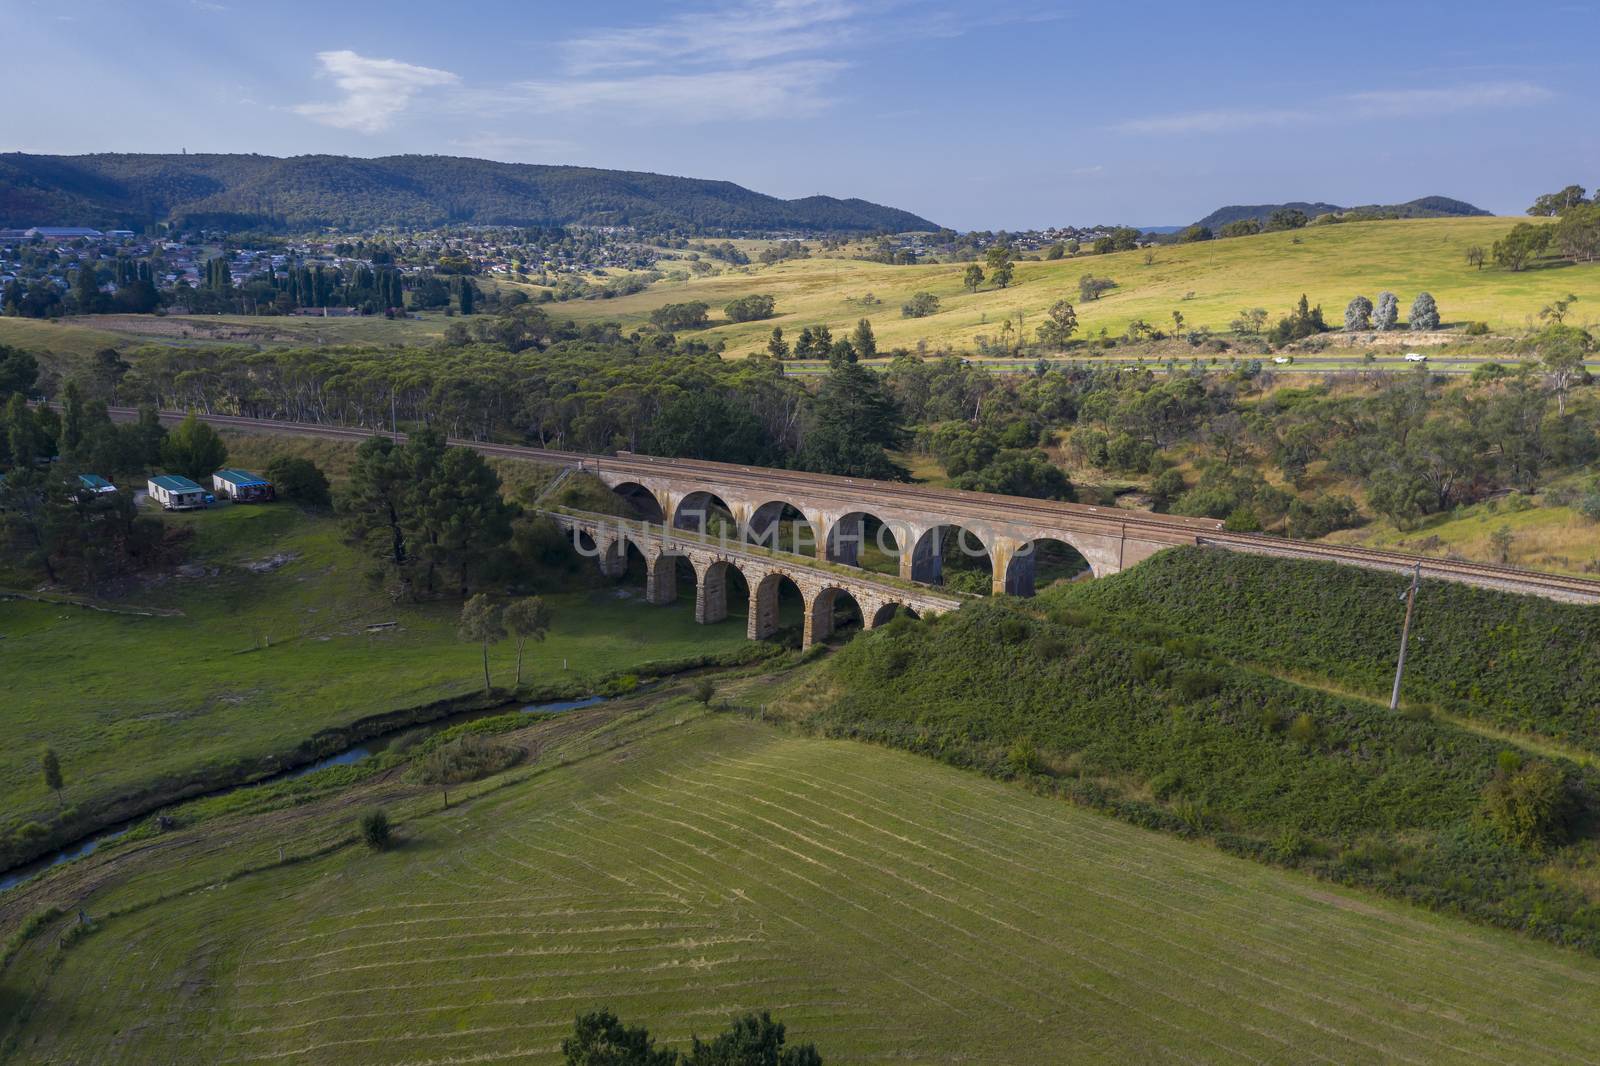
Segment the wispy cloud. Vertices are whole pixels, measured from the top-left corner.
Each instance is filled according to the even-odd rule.
[[[1526,82],[1513,81],[1441,88],[1370,91],[1350,94],[1342,98],[1367,114],[1400,117],[1421,116],[1475,110],[1524,106],[1540,103],[1553,97],[1553,93],[1543,87]]]
[[[417,94],[427,89],[459,84],[458,74],[396,60],[365,57],[351,50],[319,52],[317,56],[324,76],[331,78],[344,95],[337,101],[296,105],[293,111],[326,125],[368,133],[377,133],[389,128]]]
[[[547,114],[579,114],[605,111],[643,121],[700,122],[807,116],[824,109],[831,102],[823,88],[846,64],[825,60],[796,60],[746,69],[724,69],[685,73],[654,73],[625,77],[522,82],[501,95],[509,106]]]
[[[566,63],[564,78],[523,81],[491,95],[504,109],[554,115],[601,114],[629,121],[692,123],[810,116],[830,106],[829,86],[849,64],[833,56],[861,37],[867,12],[853,0],[736,0],[669,15],[652,23],[596,31],[569,40],[560,47]]]
[[[1277,127],[1302,123],[1328,123],[1358,119],[1428,116],[1488,109],[1527,106],[1552,98],[1554,94],[1539,85],[1518,81],[1459,86],[1363,91],[1326,98],[1304,107],[1273,107],[1203,110],[1136,118],[1116,123],[1110,128],[1118,132],[1139,135],[1165,135],[1223,133]]]
[[[841,47],[858,29],[850,23],[862,12],[859,6],[846,0],[748,0],[671,16],[652,24],[599,31],[567,41],[564,47],[570,74],[580,75],[644,68],[740,67],[769,60]]]
[[[595,30],[554,44],[561,61],[551,76],[498,84],[466,84],[455,73],[389,59],[372,59],[349,50],[318,53],[321,69],[344,93],[337,101],[301,104],[293,109],[308,119],[371,134],[390,128],[407,109],[427,107],[484,123],[534,116],[555,118],[592,117],[616,122],[684,124],[805,117],[817,114],[836,103],[836,84],[852,63],[840,53],[880,42],[888,35],[927,32],[921,21],[914,30],[903,29],[904,19],[890,19],[903,0],[702,0],[701,6],[658,16],[654,21]]]
[[[1289,109],[1219,109],[1188,112],[1126,120],[1112,126],[1119,132],[1137,134],[1173,134],[1229,132],[1287,125],[1304,121],[1312,117],[1307,111]]]

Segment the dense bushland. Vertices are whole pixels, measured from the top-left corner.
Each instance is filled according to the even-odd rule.
[[[7,225],[38,225],[44,217],[58,224],[142,226],[166,220],[231,229],[296,230],[334,226],[347,229],[436,226],[450,223],[534,225],[546,224],[629,225],[711,232],[780,229],[816,231],[933,230],[935,225],[911,213],[858,200],[815,196],[786,201],[725,182],[604,169],[511,163],[456,157],[410,155],[365,159],[329,155],[280,158],[251,154],[98,154],[67,157],[9,153],[0,158],[0,221]]]
[[[1226,655],[1298,673],[1315,673],[1352,688],[1386,696],[1392,681],[1408,578],[1333,564],[1257,557],[1212,549],[1186,548],[1170,550],[1108,580],[1050,589],[1044,602],[1113,614],[1198,635]],[[1600,749],[1600,609],[1436,581],[1424,581],[1417,601],[1403,694],[1406,701],[1429,703],[1509,728],[1540,733],[1595,752]]]
[[[1422,714],[1392,714],[1379,705],[1295,685],[1207,653],[1203,643],[1057,605],[1045,616],[1016,600],[974,604],[931,622],[898,621],[854,641],[833,658],[801,702],[808,725],[825,733],[887,743],[1002,776],[1019,777],[1150,827],[1210,836],[1227,849],[1564,940],[1600,947],[1600,911],[1578,880],[1550,875],[1544,861],[1564,869],[1589,862],[1595,847],[1584,836],[1583,814],[1600,788],[1600,773],[1562,762],[1541,770],[1540,791],[1559,795],[1562,826],[1541,822],[1537,839],[1519,828],[1529,821],[1490,816],[1510,803],[1528,807],[1525,786],[1507,802],[1505,746]],[[1553,853],[1544,847],[1574,827],[1576,841]]]

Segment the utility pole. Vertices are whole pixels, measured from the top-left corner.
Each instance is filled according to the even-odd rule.
[[[1399,700],[1414,606],[1419,589],[1421,564],[1419,560],[1415,567],[1411,584],[1408,591],[1405,595],[1406,607],[1396,672],[1391,696],[1390,711],[1398,710]]]

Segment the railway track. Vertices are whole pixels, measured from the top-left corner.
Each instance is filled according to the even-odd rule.
[[[928,504],[956,515],[992,515],[1003,507],[1009,520],[1032,518],[1058,523],[1080,519],[1114,521],[1127,528],[1171,540],[1255,554],[1331,562],[1399,573],[1421,567],[1422,576],[1576,603],[1600,604],[1600,581],[1491,564],[1427,557],[1409,553],[1227,532],[1219,521],[963,491],[701,461],[633,455],[603,456],[451,438],[450,443],[470,447],[485,455],[577,469],[607,469],[637,473],[669,471],[768,487],[778,496],[783,488],[848,495],[869,491],[903,502]],[[377,430],[214,414],[197,415],[211,425],[245,430],[358,441],[376,435],[390,435]],[[110,408],[112,418],[126,421],[138,418],[136,408]],[[186,413],[162,412],[162,421],[179,422]]]

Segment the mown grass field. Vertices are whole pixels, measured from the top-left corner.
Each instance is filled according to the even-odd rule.
[[[0,832],[57,814],[57,801],[43,785],[37,759],[41,746],[55,747],[64,766],[67,808],[100,802],[156,781],[204,780],[231,768],[265,769],[320,729],[346,725],[363,717],[473,693],[482,688],[480,651],[456,640],[457,601],[399,605],[365,576],[370,563],[342,541],[336,520],[283,504],[234,506],[167,519],[196,533],[186,568],[128,591],[118,604],[180,613],[156,617],[101,613],[74,606],[0,599],[0,668],[8,691],[0,706]],[[693,623],[693,595],[665,608],[644,607],[641,580],[630,585],[550,595],[555,620],[547,641],[529,648],[523,683],[531,688],[578,687],[651,663],[713,655],[745,645],[742,619],[707,628]],[[514,648],[508,641],[490,652],[496,685],[511,686]],[[237,463],[262,456],[236,448]],[[394,628],[369,633],[368,625],[393,622]]]
[[[968,351],[978,335],[997,337],[1001,322],[1019,310],[1030,333],[1056,299],[1067,298],[1077,306],[1081,337],[1105,329],[1118,336],[1134,318],[1168,330],[1174,309],[1183,312],[1186,326],[1224,330],[1243,308],[1264,307],[1275,317],[1287,312],[1302,293],[1323,306],[1330,324],[1340,325],[1345,302],[1358,293],[1373,298],[1386,288],[1400,295],[1402,316],[1419,290],[1435,294],[1445,324],[1485,321],[1498,330],[1522,329],[1551,299],[1577,293],[1577,317],[1592,320],[1600,311],[1600,265],[1552,266],[1516,273],[1468,266],[1464,253],[1472,244],[1487,248],[1522,218],[1462,218],[1353,223],[1156,249],[1154,265],[1144,265],[1144,251],[1082,256],[1051,262],[1018,262],[1012,287],[969,294],[961,285],[965,264],[899,267],[839,258],[816,258],[726,270],[721,276],[658,283],[642,293],[606,301],[575,301],[552,307],[552,315],[586,321],[615,319],[629,325],[645,322],[651,310],[666,303],[702,300],[712,307],[713,326],[696,336],[727,341],[731,353],[746,354],[763,348],[774,324],[793,336],[805,325],[827,324],[838,337],[863,317],[871,320],[880,347],[928,345]],[[727,324],[720,309],[734,297],[767,292],[777,297],[777,318],[753,323]],[[915,291],[930,291],[942,300],[941,312],[923,319],[902,319],[900,305]],[[1115,279],[1119,286],[1095,302],[1080,302],[1076,282],[1086,272]],[[881,303],[864,303],[869,293]]]
[[[84,904],[96,928],[58,953],[51,934],[29,941],[0,975],[11,1061],[45,1064],[178,1061],[358,1063],[552,1062],[576,1012],[607,1005],[675,1045],[719,1027],[736,1010],[770,1009],[829,1062],[1576,1062],[1600,1057],[1600,961],[1320,884],[901,753],[865,745],[801,737],[678,701],[601,729],[503,787],[442,811],[433,796],[401,809],[401,847],[375,856],[350,844],[330,854],[227,879],[229,865],[271,855],[273,840],[219,824],[180,861],[122,876],[108,865]],[[338,829],[298,829],[290,852]]]

